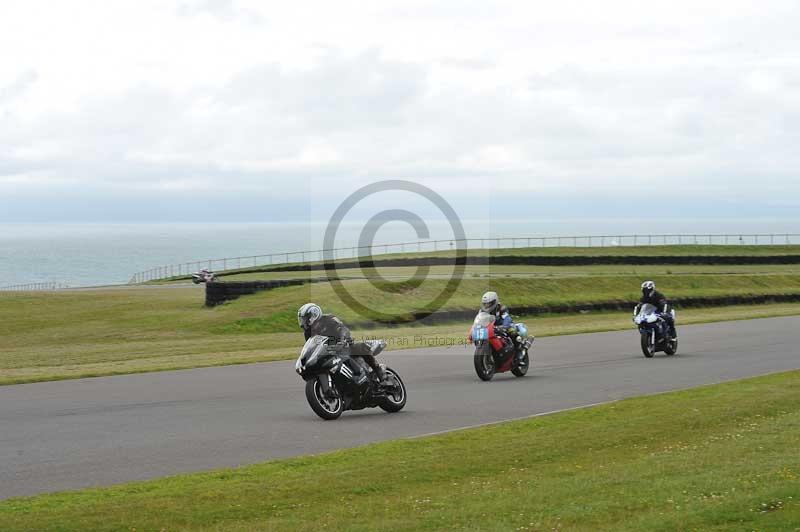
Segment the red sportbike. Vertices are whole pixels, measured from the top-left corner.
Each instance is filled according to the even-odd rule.
[[[521,323],[514,324],[508,327],[495,325],[495,316],[481,310],[476,317],[470,329],[468,339],[475,345],[474,364],[477,375],[483,381],[490,381],[495,374],[510,371],[517,377],[522,377],[527,373],[530,363],[529,350],[533,343],[534,337],[528,335],[527,327]],[[517,350],[521,350],[522,356],[517,357]]]

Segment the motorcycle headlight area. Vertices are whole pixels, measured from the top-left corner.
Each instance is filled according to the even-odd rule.
[[[472,336],[474,341],[479,340],[488,340],[488,329],[480,326],[473,327],[473,332]]]

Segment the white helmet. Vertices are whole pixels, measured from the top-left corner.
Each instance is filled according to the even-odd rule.
[[[654,282],[652,281],[646,281],[642,283],[641,287],[643,294],[649,296],[654,291],[656,287]]]
[[[313,303],[307,303],[300,307],[297,314],[298,323],[301,328],[306,329],[318,319],[322,316],[322,311],[320,307]]]
[[[484,293],[481,299],[481,310],[488,312],[492,312],[495,308],[498,302],[498,293],[491,291]]]

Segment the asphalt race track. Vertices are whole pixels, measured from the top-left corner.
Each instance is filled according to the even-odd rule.
[[[681,327],[679,355],[645,359],[641,354],[636,330],[538,339],[534,347],[533,365],[527,377],[517,379],[509,373],[496,376],[489,384],[477,380],[472,364],[472,350],[464,347],[418,349],[385,354],[384,361],[399,371],[409,390],[408,404],[403,412],[389,415],[378,409],[344,413],[338,421],[324,422],[306,404],[302,380],[294,374],[292,361],[8,386],[0,386],[0,498],[87,487],[253,463],[275,458],[314,453],[394,438],[415,436],[644,394],[689,387],[779,371],[800,368],[800,316]]]

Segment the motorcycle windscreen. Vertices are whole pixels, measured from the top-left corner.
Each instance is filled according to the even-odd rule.
[[[657,313],[657,309],[654,305],[647,303],[642,305],[637,316],[637,322],[649,322],[654,321],[655,317]]]
[[[301,366],[305,367],[314,364],[321,354],[326,352],[326,345],[329,337],[317,335],[308,339],[301,350],[298,360]]]
[[[488,327],[488,325],[493,324],[495,319],[494,315],[481,310],[476,316],[474,320],[474,325],[481,327]]]

